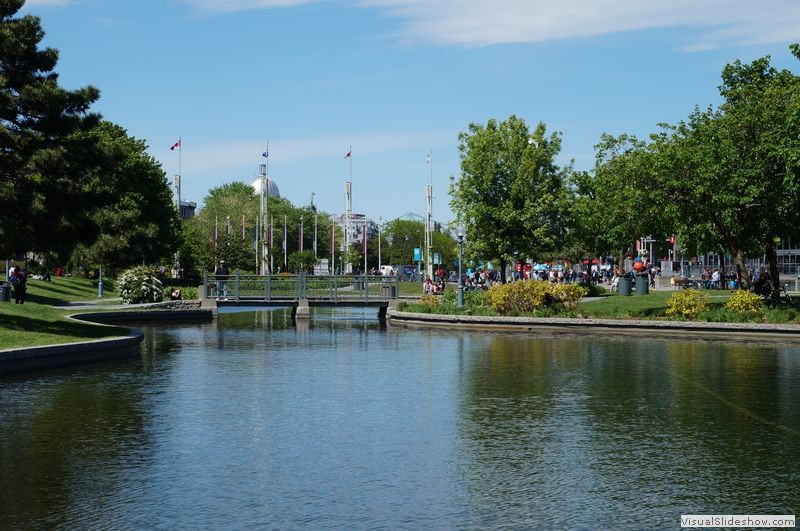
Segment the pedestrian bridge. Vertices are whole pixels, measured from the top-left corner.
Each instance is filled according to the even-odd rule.
[[[399,286],[397,277],[388,277],[364,275],[310,275],[303,273],[295,275],[282,274],[258,275],[233,273],[226,280],[212,274],[205,274],[201,297],[204,305],[222,307],[240,306],[285,307],[292,308],[292,316],[300,318],[309,317],[311,307],[348,307],[377,308],[379,317],[384,319],[388,308],[396,303]]]

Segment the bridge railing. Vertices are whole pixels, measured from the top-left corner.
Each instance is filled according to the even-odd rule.
[[[328,300],[333,302],[342,301],[357,301],[384,300],[397,298],[399,290],[398,277],[386,277],[378,275],[310,275],[303,273],[295,275],[265,275],[243,274],[236,272],[225,279],[221,279],[212,274],[205,274],[203,289],[205,298],[222,300],[247,301],[293,301],[301,299]]]

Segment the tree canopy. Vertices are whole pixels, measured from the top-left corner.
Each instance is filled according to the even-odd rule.
[[[451,177],[451,207],[467,228],[469,252],[486,260],[501,259],[501,264],[515,253],[536,257],[562,247],[566,233],[569,198],[567,179],[572,170],[570,166],[562,168],[554,162],[561,149],[561,137],[559,133],[547,134],[546,127],[541,121],[531,132],[524,120],[512,115],[504,123],[490,119],[486,125],[470,123],[467,131],[459,134],[459,148],[461,159],[461,176],[457,179]]]
[[[323,212],[317,212],[309,207],[296,207],[286,199],[272,196],[268,199],[269,219],[266,227],[261,228],[259,220],[260,199],[252,187],[244,182],[231,182],[211,189],[204,200],[202,209],[187,225],[184,232],[186,239],[182,252],[192,264],[202,270],[210,270],[218,259],[225,259],[230,268],[256,272],[255,232],[257,223],[261,232],[259,239],[265,237],[269,240],[270,230],[272,235],[272,244],[269,248],[270,266],[274,271],[309,269],[309,252],[313,259],[313,229],[315,218],[317,222],[317,258],[330,258],[330,227],[333,222],[331,216]],[[301,219],[304,252],[292,258],[294,253],[300,253]],[[341,241],[341,231],[335,227],[337,242]],[[283,248],[284,236],[284,220],[285,224],[286,253]]]
[[[31,15],[15,18],[24,0],[0,0],[0,151],[0,177],[3,183],[3,192],[0,196],[0,254],[33,250],[60,251],[65,254],[70,243],[77,241],[91,241],[98,233],[86,214],[98,199],[87,191],[87,180],[91,179],[84,170],[84,162],[94,160],[96,151],[93,139],[76,133],[89,131],[99,122],[99,116],[89,112],[89,106],[99,98],[99,91],[92,86],[74,90],[65,90],[58,85],[58,76],[54,71],[59,53],[53,48],[38,49],[44,34],[38,18]]]
[[[89,218],[99,231],[96,240],[88,246],[78,246],[77,251],[82,258],[89,258],[93,263],[102,262],[114,269],[121,269],[134,264],[144,262],[151,263],[169,259],[176,250],[180,239],[180,228],[178,215],[166,177],[158,162],[147,153],[145,143],[128,135],[122,127],[109,122],[101,122],[96,128],[87,133],[98,146],[101,156],[94,167],[86,172],[90,179],[87,186],[98,200],[96,207],[88,212]]]
[[[769,56],[745,65],[738,60],[724,68],[719,89],[724,101],[718,108],[695,108],[688,118],[674,126],[666,124],[646,142],[624,135],[615,138],[605,134],[597,148],[597,163],[593,176],[583,176],[578,184],[576,207],[584,221],[585,243],[591,234],[596,237],[590,244],[599,249],[622,248],[640,236],[650,234],[663,240],[670,231],[676,233],[683,249],[693,254],[714,251],[733,256],[741,278],[746,285],[745,257],[767,255],[774,276],[778,275],[776,245],[782,236],[797,236],[800,212],[800,78],[787,70],[777,70],[771,66]],[[792,46],[793,53],[798,57],[800,48]]]

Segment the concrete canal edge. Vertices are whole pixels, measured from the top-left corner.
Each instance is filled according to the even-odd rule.
[[[800,326],[792,325],[738,323],[690,322],[670,321],[592,319],[570,318],[545,318],[453,315],[403,312],[389,309],[388,316],[392,325],[408,327],[441,328],[471,330],[489,330],[525,332],[529,333],[539,331],[551,333],[578,334],[609,334],[634,335],[641,340],[645,335],[680,339],[689,339],[693,337],[746,338],[800,341]]]
[[[143,340],[143,333],[137,329],[119,328],[123,335],[79,342],[0,350],[0,376],[111,360],[139,354],[140,344]],[[73,314],[67,318],[91,323],[100,326],[113,326],[112,323],[185,322],[207,322],[213,319],[211,310],[156,310],[113,311]]]

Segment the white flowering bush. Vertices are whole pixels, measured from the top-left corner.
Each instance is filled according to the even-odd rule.
[[[116,285],[117,291],[124,303],[135,303],[158,302],[162,300],[164,287],[161,282],[156,276],[154,272],[144,266],[136,266],[124,271],[117,280]]]

